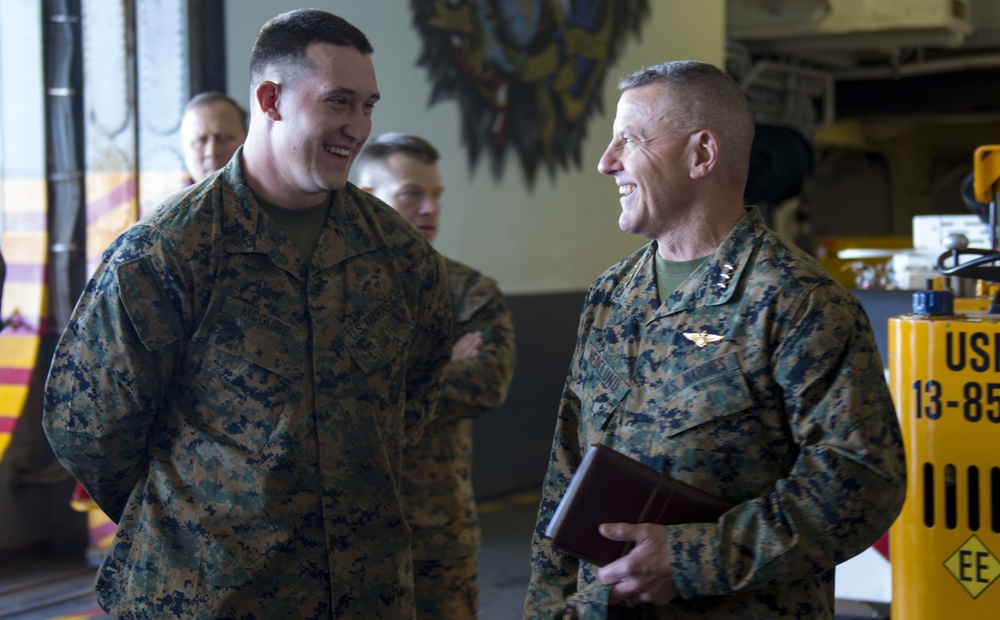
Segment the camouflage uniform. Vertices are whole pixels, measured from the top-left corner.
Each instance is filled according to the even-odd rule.
[[[471,477],[472,457],[472,419],[504,403],[515,366],[515,346],[512,320],[496,281],[467,266],[445,258],[455,322],[455,340],[468,333],[483,332],[483,345],[476,357],[448,362],[442,392],[434,417],[420,442],[404,451],[403,490],[413,531],[418,610],[421,618],[421,599],[427,599],[424,615],[431,617],[471,617],[467,615],[446,616],[439,606],[447,599],[463,598],[474,613],[478,606],[474,557],[481,542]],[[461,591],[454,585],[442,587],[445,582],[465,584]]]
[[[712,618],[769,619],[777,617],[833,618],[833,567],[876,542],[901,509],[905,488],[905,466],[900,432],[869,323],[860,305],[811,258],[781,242],[764,224],[757,209],[752,209],[711,256],[660,307],[654,278],[653,242],[605,272],[590,289],[581,319],[577,345],[563,394],[532,547],[532,576],[524,607],[527,618]],[[679,598],[667,606],[607,607],[609,587],[599,584],[595,567],[554,550],[543,533],[586,445],[603,442],[677,478],[739,504],[716,523],[665,527]]]
[[[95,583],[99,602],[113,617],[285,618],[413,618],[411,538],[398,495],[403,445],[416,440],[432,412],[450,349],[451,311],[442,259],[405,219],[352,184],[333,194],[333,206],[311,263],[306,265],[250,193],[237,155],[222,172],[176,195],[114,242],[82,297],[55,354],[46,389],[45,425],[55,453],[120,527]]]

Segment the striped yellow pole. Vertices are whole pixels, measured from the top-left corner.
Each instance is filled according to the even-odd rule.
[[[5,179],[0,180],[0,201],[3,233],[0,240],[6,264],[6,274],[0,315],[7,324],[0,333],[0,459],[2,459],[27,400],[30,379],[37,363],[41,335],[46,328],[47,302],[45,277],[48,237],[46,231],[46,185],[44,179]]]

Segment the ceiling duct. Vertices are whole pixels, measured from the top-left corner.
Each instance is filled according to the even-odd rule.
[[[973,31],[968,0],[727,0],[728,36],[748,46],[754,54],[789,54],[830,66],[851,66],[870,58],[895,57],[902,48],[960,48]]]

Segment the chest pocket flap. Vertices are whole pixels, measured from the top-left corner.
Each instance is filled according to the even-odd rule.
[[[665,403],[668,409],[676,409],[684,412],[681,424],[671,427],[670,436],[695,427],[752,407],[755,402],[739,364],[737,353],[727,353],[686,370],[673,381],[667,384],[667,389],[673,388],[677,390],[674,394],[667,396]]]

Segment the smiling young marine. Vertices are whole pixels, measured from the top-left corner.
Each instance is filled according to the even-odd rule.
[[[278,15],[262,27],[251,54],[251,117],[247,141],[221,172],[175,195],[113,243],[82,297],[55,353],[45,395],[45,428],[55,453],[108,515],[118,522],[117,534],[96,579],[98,602],[114,618],[412,618],[414,611],[410,532],[398,494],[402,451],[420,437],[439,395],[443,370],[451,350],[449,289],[442,259],[418,231],[385,204],[347,182],[349,169],[371,130],[371,116],[379,95],[367,37],[342,18],[311,8]]]

